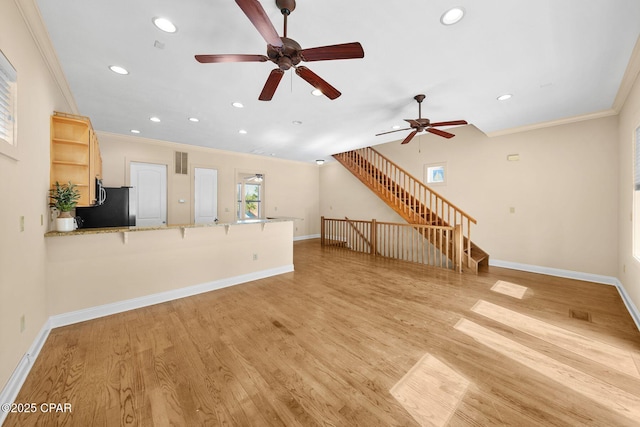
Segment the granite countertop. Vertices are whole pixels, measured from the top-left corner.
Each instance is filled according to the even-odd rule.
[[[222,223],[220,222],[215,223],[193,224],[178,224],[158,226],[138,227],[139,226],[124,227],[90,228],[82,228],[72,231],[67,232],[51,231],[45,233],[45,237],[68,236],[73,236],[91,234],[100,234],[136,232],[175,229],[182,229],[212,227],[218,227],[223,226],[227,227],[237,225],[261,223],[280,222],[299,220],[300,218],[282,217],[277,218],[255,219],[240,220],[233,222]]]

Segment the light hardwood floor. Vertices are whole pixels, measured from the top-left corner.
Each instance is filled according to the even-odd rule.
[[[231,426],[314,425],[357,426],[541,426],[640,426],[640,335],[614,287],[495,268],[476,277],[353,253],[337,248],[322,248],[316,240],[294,243],[295,272],[53,330],[20,393],[17,403],[71,403],[71,413],[9,414],[5,426],[171,426],[227,425]]]

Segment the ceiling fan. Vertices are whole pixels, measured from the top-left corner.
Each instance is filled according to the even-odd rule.
[[[357,42],[303,49],[296,41],[287,37],[287,17],[295,8],[296,4],[295,0],[276,0],[276,4],[280,9],[284,17],[284,35],[280,37],[258,0],[236,0],[236,2],[267,43],[267,55],[233,54],[203,55],[195,55],[195,59],[201,63],[242,62],[262,62],[271,61],[279,67],[272,70],[260,95],[258,100],[267,101],[271,100],[285,71],[293,67],[298,75],[330,99],[335,99],[341,95],[339,91],[305,66],[297,65],[302,61],[310,62],[314,61],[363,58],[364,54],[361,44]]]
[[[456,135],[435,128],[435,127],[446,126],[464,125],[469,124],[464,120],[458,120],[452,121],[431,123],[429,119],[421,117],[421,103],[425,98],[425,94],[419,94],[413,98],[418,102],[419,108],[419,118],[414,120],[412,119],[404,119],[410,124],[409,128],[395,130],[376,134],[376,136],[402,131],[413,129],[413,131],[405,138],[401,144],[408,144],[417,133],[425,131],[447,138],[451,138]]]

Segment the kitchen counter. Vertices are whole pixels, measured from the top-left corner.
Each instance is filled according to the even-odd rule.
[[[50,231],[45,233],[45,237],[72,236],[92,234],[100,234],[123,233],[149,231],[178,229],[182,230],[184,235],[187,229],[213,227],[226,227],[249,224],[265,224],[279,222],[293,221],[299,218],[281,217],[278,218],[254,219],[239,220],[234,222],[223,223],[185,224],[181,224],[157,226],[141,227],[136,226],[130,227],[85,228],[82,228],[68,232]]]

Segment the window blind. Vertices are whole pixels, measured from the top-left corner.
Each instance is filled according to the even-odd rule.
[[[635,191],[640,191],[640,127],[637,127],[635,135],[635,153],[634,176]]]
[[[16,109],[16,97],[17,75],[14,68],[0,51],[0,140],[14,146],[16,123],[15,113]]]

